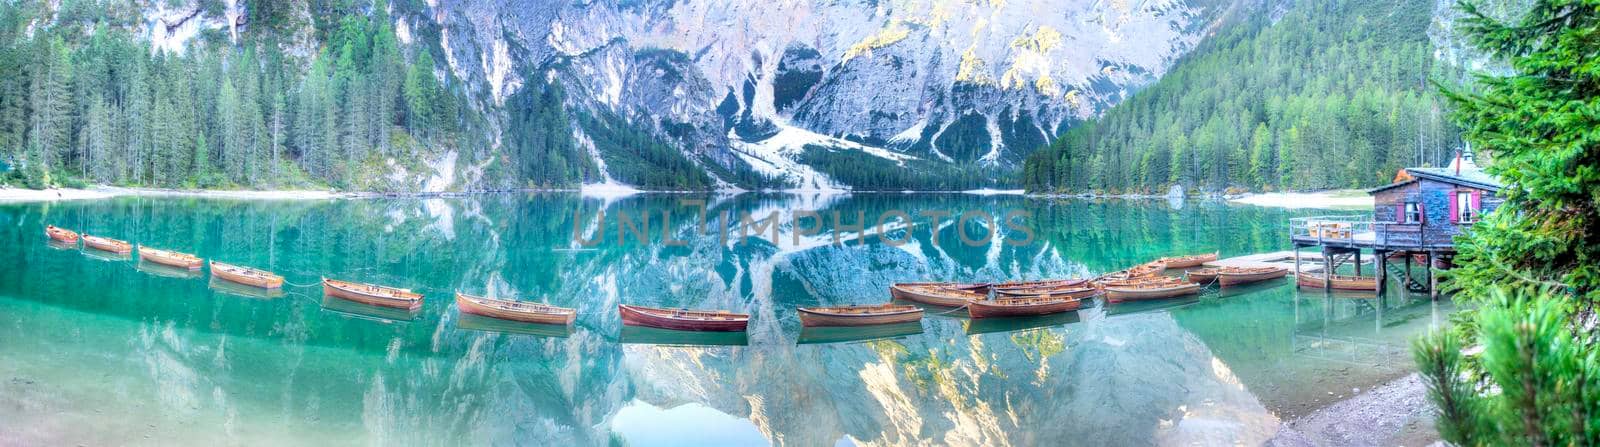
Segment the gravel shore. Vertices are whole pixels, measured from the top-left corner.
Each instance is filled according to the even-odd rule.
[[[1275,437],[1267,442],[1267,446],[1282,447],[1337,446],[1418,446],[1442,444],[1433,423],[1431,405],[1428,401],[1426,388],[1418,374],[1411,374],[1347,399],[1332,404],[1284,424]]]

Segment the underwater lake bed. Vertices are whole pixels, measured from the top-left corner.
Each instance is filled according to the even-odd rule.
[[[262,201],[179,197],[125,197],[71,202],[0,204],[0,362],[0,444],[274,444],[809,445],[896,444],[922,440],[951,445],[1077,445],[1258,444],[1272,437],[1285,421],[1413,371],[1407,339],[1449,319],[1451,304],[1393,290],[1386,297],[1296,289],[1290,280],[1218,290],[1185,299],[1093,305],[1058,317],[975,321],[958,312],[929,310],[920,324],[859,330],[802,330],[796,307],[887,303],[889,284],[908,281],[983,281],[1094,276],[1165,256],[1219,251],[1224,257],[1289,249],[1288,219],[1330,213],[1202,202],[1054,199],[956,194],[736,195],[647,194],[602,200],[568,192],[432,198]],[[286,279],[282,294],[256,294],[193,275],[46,243],[46,224],[275,272]],[[709,336],[625,330],[615,313],[618,304],[729,310],[752,315],[747,334]],[[577,322],[567,331],[505,325],[457,312],[451,298],[456,291],[576,308]],[[323,300],[321,277],[409,288],[427,297],[419,312],[400,315]],[[708,234],[684,200],[702,202],[706,216],[819,213],[815,228],[778,223],[764,239]],[[651,223],[649,238],[619,239],[615,216],[670,216]],[[917,218],[884,228],[887,238],[869,237],[879,216],[949,213],[941,223]],[[1011,225],[954,218],[966,212],[1015,217]],[[973,245],[961,237],[986,233],[997,236]]]

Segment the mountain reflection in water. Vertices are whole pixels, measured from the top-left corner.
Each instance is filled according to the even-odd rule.
[[[795,307],[885,303],[890,283],[922,280],[980,281],[1090,276],[1167,255],[1220,251],[1224,257],[1286,248],[1286,219],[1310,213],[1206,202],[1052,200],[955,194],[745,195],[729,196],[646,195],[604,200],[569,194],[506,194],[455,198],[256,202],[183,198],[124,198],[66,203],[0,205],[0,253],[14,268],[0,269],[0,429],[0,444],[120,444],[140,439],[167,444],[287,443],[671,445],[696,432],[726,431],[703,442],[787,444],[1120,445],[1259,443],[1274,434],[1281,420],[1334,395],[1409,372],[1405,338],[1445,319],[1449,305],[1399,293],[1382,299],[1295,290],[1289,282],[1178,301],[1090,306],[1070,315],[988,322],[934,309],[919,326],[822,333],[801,330]],[[100,262],[49,246],[40,232],[47,223],[274,271],[287,280],[283,295],[267,299],[195,279],[142,271],[130,263]],[[767,215],[801,209],[868,217],[867,236],[851,228],[834,247],[831,218],[815,229],[778,225],[778,238],[746,241],[704,235],[689,216],[653,230],[671,232],[684,245],[610,237],[590,248],[572,238],[617,229],[597,214],[693,216],[684,198],[705,199],[708,215]],[[734,310],[752,315],[749,332],[734,342],[623,332],[616,304]],[[449,299],[457,289],[578,308],[577,323],[570,330],[499,325],[456,313]],[[1031,212],[1032,242],[1013,228],[976,247],[960,243],[959,230],[978,237],[989,229],[979,222],[931,224],[921,217],[886,234],[907,244],[883,244],[869,224],[892,209],[917,217],[925,211]],[[428,296],[420,312],[389,315],[324,301],[316,280],[322,275],[409,288]],[[94,431],[71,428],[94,420]]]

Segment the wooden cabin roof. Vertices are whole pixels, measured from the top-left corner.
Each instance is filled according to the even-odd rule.
[[[1458,170],[1451,168],[1405,168],[1397,173],[1394,183],[1370,189],[1365,192],[1372,194],[1395,188],[1406,186],[1424,179],[1474,188],[1490,191],[1498,191],[1504,187],[1498,180],[1480,169],[1474,168]]]
[[[1416,177],[1492,191],[1499,191],[1503,186],[1496,178],[1479,169],[1465,169],[1453,170],[1449,168],[1406,168],[1407,172]]]

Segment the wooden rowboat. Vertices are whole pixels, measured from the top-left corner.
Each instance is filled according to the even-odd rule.
[[[1122,280],[1153,277],[1163,275],[1167,266],[1159,261],[1143,264],[1102,276],[1099,280]]]
[[[909,282],[907,283],[896,283],[901,285],[922,286],[931,287],[954,290],[969,291],[975,292],[988,290],[992,285],[989,283],[970,283],[948,282]]]
[[[1128,279],[1120,279],[1100,281],[1094,284],[1102,291],[1110,287],[1121,287],[1141,285],[1175,285],[1187,283],[1182,279],[1174,277],[1160,276],[1154,276],[1152,277],[1143,277]]]
[[[1331,288],[1337,290],[1377,291],[1377,277],[1334,275],[1331,279]],[[1318,273],[1302,272],[1297,275],[1297,283],[1298,287],[1315,288],[1321,288],[1325,286],[1324,276]]]
[[[881,304],[883,305],[821,307],[799,308],[798,312],[803,326],[807,327],[824,326],[860,326],[902,323],[920,321],[923,316],[923,309],[909,305]]]
[[[1101,291],[1089,284],[1081,284],[1077,286],[1065,288],[1014,289],[1010,290],[996,290],[997,298],[1035,296],[1043,295],[1062,296],[1074,298],[1085,298],[1098,295]]]
[[[460,312],[499,319],[541,324],[570,325],[574,319],[577,312],[573,309],[528,302],[494,299],[469,295],[456,292],[456,306]]]
[[[230,282],[266,289],[280,289],[283,283],[283,277],[266,271],[219,262],[209,261],[212,276]]]
[[[1001,291],[1023,289],[1058,288],[1063,288],[1080,286],[1089,280],[1083,279],[1054,279],[1052,280],[1026,281],[1019,281],[996,283],[991,286],[992,290]]]
[[[47,225],[45,232],[50,239],[57,241],[71,243],[76,243],[79,239],[79,235],[75,232],[51,225]]]
[[[1198,293],[1201,287],[1199,284],[1177,282],[1138,284],[1106,287],[1106,295],[1108,300],[1113,303],[1135,300],[1160,299],[1165,299],[1194,294]]]
[[[359,303],[377,306],[404,309],[419,309],[423,302],[423,295],[405,289],[367,284],[335,280],[324,278],[322,280],[325,296],[343,299]]]
[[[619,304],[618,308],[624,325],[688,331],[745,332],[750,315],[721,311],[701,311],[681,309],[665,309]]]
[[[973,319],[999,317],[1038,316],[1078,310],[1082,304],[1082,299],[1064,296],[1044,295],[1043,296],[1000,298],[992,300],[978,300],[970,303],[968,308],[969,314]]]
[[[1185,272],[1186,278],[1189,282],[1200,284],[1207,284],[1216,280],[1221,270],[1220,268],[1204,268],[1191,270]]]
[[[153,263],[193,270],[200,270],[204,262],[202,259],[190,254],[157,249],[139,245],[139,255],[142,260],[148,261]]]
[[[82,238],[85,246],[99,250],[119,254],[128,254],[132,252],[133,248],[129,243],[120,240],[88,235],[83,235]]]
[[[1239,285],[1263,281],[1272,279],[1281,278],[1287,275],[1289,269],[1278,267],[1257,267],[1253,268],[1225,269],[1219,271],[1218,282],[1223,286]]]
[[[1219,256],[1218,252],[1204,254],[1161,258],[1156,261],[1165,264],[1166,268],[1177,269],[1196,267],[1203,265],[1205,262],[1209,262],[1217,260]]]
[[[892,298],[896,299],[946,307],[962,307],[972,300],[988,298],[986,294],[959,290],[909,284],[895,284],[890,289]]]

